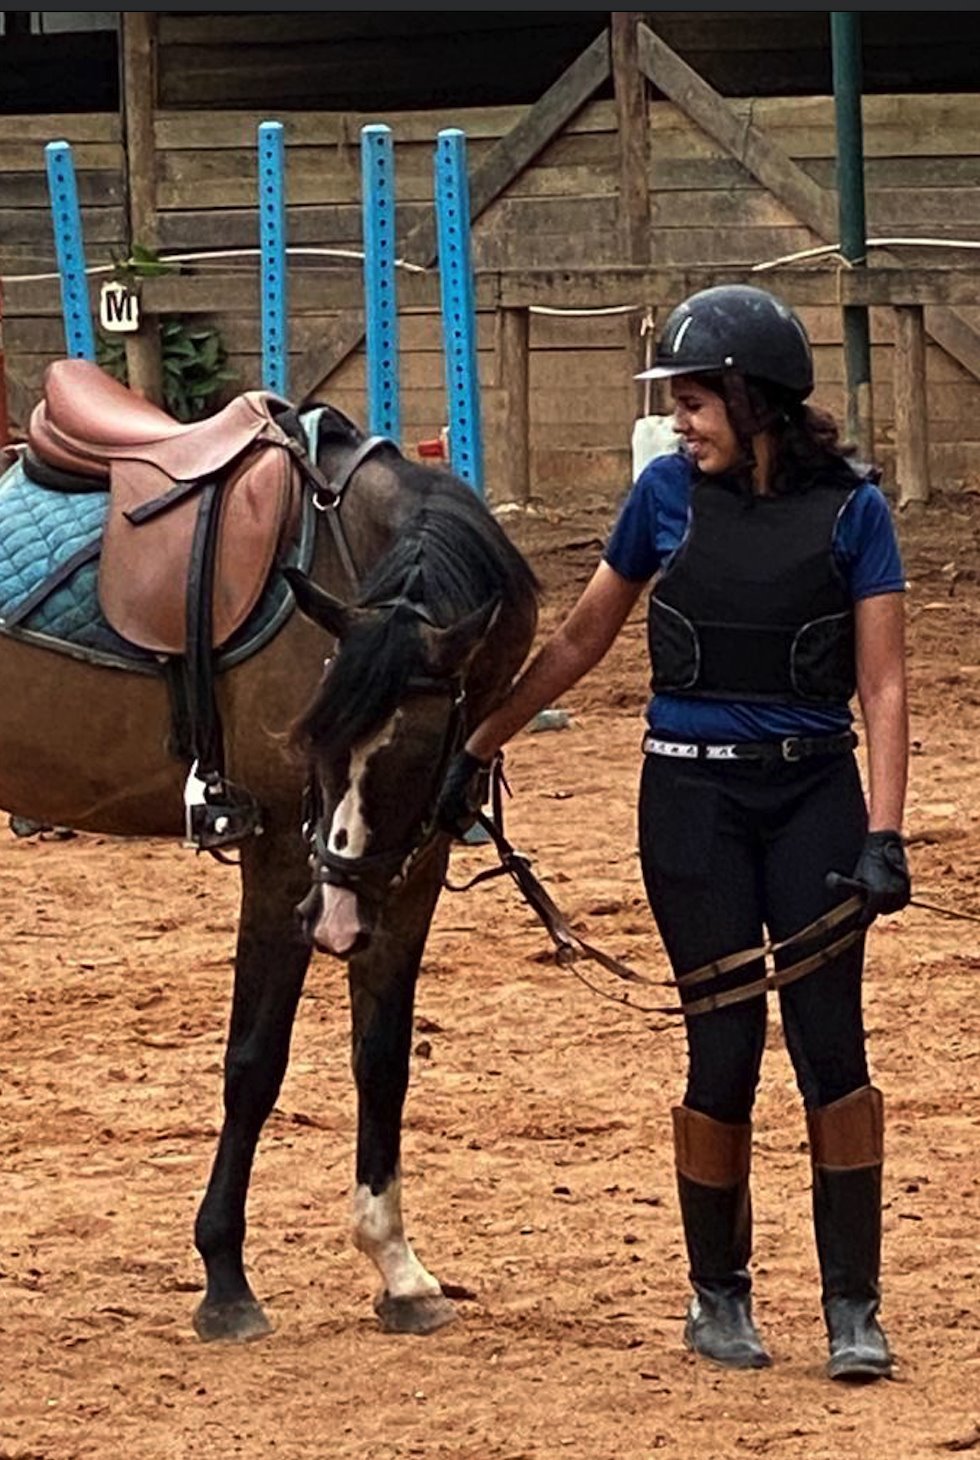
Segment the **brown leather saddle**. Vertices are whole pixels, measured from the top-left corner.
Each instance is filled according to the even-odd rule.
[[[276,418],[291,409],[287,402],[260,390],[243,393],[215,415],[199,423],[182,424],[111,378],[95,364],[78,358],[54,362],[46,371],[43,398],[32,413],[28,433],[29,452],[55,470],[109,483],[110,501],[99,568],[99,602],[108,621],[124,638],[148,650],[167,655],[186,654],[195,610],[194,577],[201,574],[200,555],[206,546],[210,568],[201,581],[208,643],[219,649],[245,621],[265,586],[279,547],[297,518],[301,485],[295,442]]]
[[[338,510],[345,490],[362,463],[379,448],[398,449],[384,437],[367,437],[335,407],[325,407],[350,437],[349,448],[328,480],[311,455],[305,428],[291,404],[264,391],[248,391],[203,423],[184,425],[118,383],[92,362],[62,359],[47,368],[43,398],[30,419],[26,465],[37,482],[67,491],[109,489],[110,497],[100,556],[99,599],[105,618],[122,637],[160,656],[172,699],[171,752],[191,766],[185,790],[187,842],[215,853],[262,830],[262,810],[250,792],[225,776],[221,723],[214,691],[214,653],[242,626],[261,595],[280,552],[299,526],[307,483],[315,506],[324,509],[339,560],[354,587],[359,579]]]

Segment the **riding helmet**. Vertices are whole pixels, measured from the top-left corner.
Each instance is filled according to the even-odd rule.
[[[653,367],[639,374],[636,379],[660,379],[675,376],[736,372],[748,379],[772,386],[801,402],[813,391],[813,355],[806,332],[796,314],[783,302],[765,290],[743,285],[725,285],[709,288],[692,295],[671,312],[659,342]]]

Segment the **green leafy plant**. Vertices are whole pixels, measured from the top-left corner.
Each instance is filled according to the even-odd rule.
[[[155,277],[174,272],[174,265],[161,259],[157,252],[135,242],[127,259],[120,262],[117,272],[121,274],[128,274],[130,278]]]
[[[227,353],[217,329],[174,316],[162,318],[160,327],[165,408],[179,420],[189,422],[203,417],[213,405],[227,383],[237,379],[235,373],[227,368]],[[100,333],[97,342],[97,363],[122,384],[128,384],[124,335]]]

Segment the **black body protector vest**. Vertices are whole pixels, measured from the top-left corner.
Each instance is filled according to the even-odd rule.
[[[648,626],[654,691],[689,697],[827,706],[848,702],[856,688],[853,601],[832,553],[833,530],[844,505],[858,484],[827,485],[789,496],[749,496],[735,486],[701,476],[692,490],[689,532],[650,594]]]

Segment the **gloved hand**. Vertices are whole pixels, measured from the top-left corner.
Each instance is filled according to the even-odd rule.
[[[464,749],[455,754],[449,764],[436,807],[436,821],[439,828],[460,839],[475,824],[478,813],[488,798],[492,763],[483,761]]]
[[[862,922],[868,925],[880,914],[893,913],[905,907],[911,899],[911,882],[903,841],[899,832],[892,830],[869,832],[851,878],[867,890]]]

